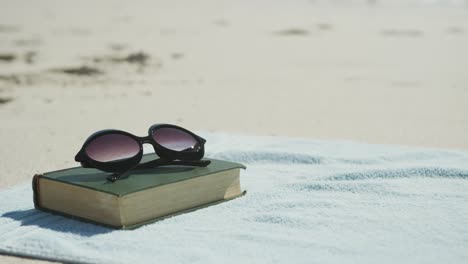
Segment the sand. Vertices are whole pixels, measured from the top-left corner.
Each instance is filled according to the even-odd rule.
[[[0,189],[28,182],[33,174],[75,165],[73,157],[87,136],[98,129],[117,128],[144,136],[149,126],[155,123],[174,123],[199,132],[207,131],[262,135],[275,135],[321,139],[344,139],[372,143],[394,144],[456,149],[468,149],[468,51],[468,8],[460,6],[353,5],[300,2],[256,1],[252,3],[228,1],[138,2],[96,2],[87,0],[66,2],[44,1],[5,1],[0,12]],[[1,256],[0,262],[36,262]]]

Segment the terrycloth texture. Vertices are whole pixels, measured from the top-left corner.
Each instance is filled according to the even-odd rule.
[[[244,163],[249,168],[241,174],[241,186],[248,191],[246,196],[232,201],[168,219],[131,231],[117,231],[34,210],[30,185],[0,192],[0,252],[62,261],[116,263],[354,263],[466,263],[468,256],[468,152],[437,150],[362,144],[342,141],[318,141],[271,137],[247,137],[216,134],[207,134],[207,156]]]

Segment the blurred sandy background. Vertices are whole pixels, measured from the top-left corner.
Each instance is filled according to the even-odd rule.
[[[16,1],[0,1],[0,189],[30,181],[32,174],[75,165],[73,156],[88,135],[99,129],[116,128],[144,136],[151,124],[163,122],[178,124],[192,130],[264,135],[353,140],[372,143],[396,144],[443,148],[468,149],[468,2],[460,1],[181,1]],[[0,262],[19,263],[32,261],[2,256]]]

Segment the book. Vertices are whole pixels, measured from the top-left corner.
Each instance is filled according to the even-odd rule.
[[[106,177],[109,173],[90,168],[77,167],[35,175],[33,179],[34,203],[36,209],[59,214],[118,229],[131,229],[175,215],[195,210],[239,197],[247,193],[240,188],[240,170],[246,167],[241,164],[220,160],[210,159],[211,163],[206,167],[166,166],[151,169],[131,171],[129,177],[113,182],[108,181]],[[141,162],[145,162],[157,158],[155,154],[145,154]]]

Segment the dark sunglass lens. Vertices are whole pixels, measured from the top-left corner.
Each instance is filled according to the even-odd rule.
[[[106,162],[122,160],[130,158],[135,156],[139,153],[140,149],[140,145],[136,140],[129,136],[120,134],[108,134],[96,138],[91,142],[87,146],[85,150],[88,156],[92,159],[99,162]]]
[[[176,151],[197,151],[199,148],[198,142],[196,138],[190,134],[179,129],[173,128],[161,128],[154,131],[152,135],[153,139],[159,144],[168,149]]]

